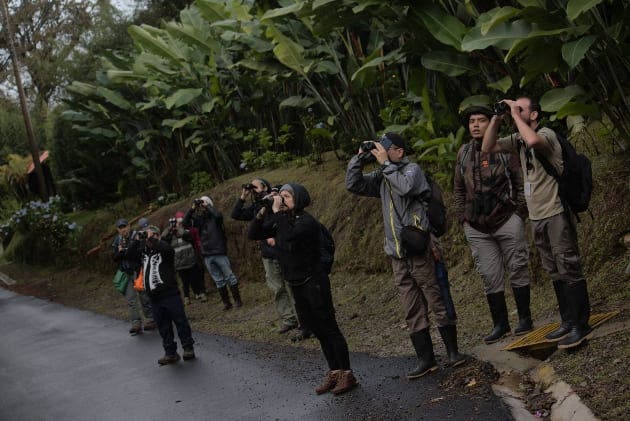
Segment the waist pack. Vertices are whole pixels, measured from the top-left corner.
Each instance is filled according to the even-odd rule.
[[[424,255],[429,244],[430,236],[428,232],[418,227],[409,225],[402,228],[400,232],[400,236],[403,247],[405,250],[408,257]]]

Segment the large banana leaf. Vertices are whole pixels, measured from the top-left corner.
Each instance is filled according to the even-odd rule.
[[[574,21],[581,14],[585,12],[598,5],[603,0],[569,0],[567,4],[566,9],[567,16],[569,20]]]
[[[173,48],[169,45],[160,37],[152,34],[143,27],[132,25],[128,30],[130,34],[136,43],[138,45],[144,49],[158,55],[159,56],[167,59],[177,64],[184,60],[184,58],[179,51]]]
[[[506,50],[510,49],[516,41],[527,38],[531,30],[531,25],[524,20],[518,20],[516,21],[503,23],[495,27],[484,35],[482,35],[480,26],[473,27],[463,38],[461,45],[463,51],[468,51],[481,50],[491,46]]]
[[[167,98],[165,100],[165,105],[167,109],[178,108],[191,102],[201,95],[202,91],[202,88],[188,88],[186,89],[180,89]]]
[[[478,68],[472,64],[466,55],[459,54],[446,51],[432,51],[422,55],[421,62],[425,68],[443,73],[449,76],[454,77],[462,75],[467,73],[472,74],[476,73]]]
[[[427,2],[418,2],[417,6],[414,7],[413,12],[420,18],[424,25],[431,34],[435,38],[442,43],[451,46],[459,51],[462,49],[462,39],[466,31],[466,26],[454,16],[446,13],[437,6],[433,4],[427,4]]]
[[[559,110],[570,101],[577,96],[583,95],[585,92],[583,88],[577,85],[572,85],[565,88],[558,88],[547,91],[540,99],[540,104],[543,111],[551,112],[555,112]]]
[[[584,57],[591,46],[597,38],[595,35],[589,35],[581,38],[577,40],[567,43],[562,46],[562,56],[565,62],[572,68],[576,67]]]
[[[272,39],[276,45],[273,49],[273,52],[277,59],[284,65],[302,75],[306,75],[312,63],[304,57],[304,48],[299,44],[282,34],[275,26],[270,24],[267,28],[267,36]]]
[[[282,101],[279,105],[280,108],[289,107],[303,108],[307,108],[318,102],[316,98],[309,97],[295,96],[291,96]]]
[[[510,6],[506,6],[504,7],[499,7],[491,10],[486,13],[486,17],[481,16],[479,19],[480,22],[484,22],[480,25],[481,35],[486,35],[487,33],[498,25],[507,21],[519,15],[521,12],[520,10]]]
[[[273,9],[268,10],[260,19],[261,21],[270,20],[279,17],[299,12],[304,7],[306,3],[303,1],[299,1],[284,7]]]
[[[126,110],[130,110],[134,108],[132,104],[123,97],[119,92],[100,86],[96,89],[96,93],[103,98],[108,102],[121,109]]]

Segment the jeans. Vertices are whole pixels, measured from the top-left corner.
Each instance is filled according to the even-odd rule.
[[[283,279],[279,263],[276,259],[263,258],[263,262],[266,275],[266,281],[267,285],[274,295],[274,301],[276,310],[278,315],[285,325],[297,325],[297,319],[291,297],[286,283]]]
[[[222,288],[229,284],[230,285],[237,285],[237,280],[231,269],[230,262],[226,255],[213,255],[211,256],[204,256],[204,262],[206,267],[218,288]]]
[[[440,288],[441,293],[446,309],[447,316],[452,320],[456,320],[457,318],[452,297],[450,291],[450,286],[448,276],[448,272],[445,265],[442,261],[435,262],[435,267],[437,282]]]
[[[177,346],[174,340],[173,324],[175,324],[182,348],[184,348],[194,345],[194,341],[191,334],[191,330],[180,295],[178,294],[160,298],[152,298],[151,301],[154,311],[156,323],[163,342],[163,346],[166,355],[175,355]]]

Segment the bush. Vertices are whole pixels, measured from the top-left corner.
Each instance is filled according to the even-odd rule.
[[[19,240],[20,244],[11,244],[9,248],[12,254],[11,259],[29,263],[60,263],[71,254],[74,249],[76,237],[75,233],[79,230],[77,224],[69,221],[61,211],[61,201],[59,196],[54,196],[48,202],[34,201],[29,202],[25,206],[13,213],[8,222],[0,226],[0,240],[11,239],[11,243]]]

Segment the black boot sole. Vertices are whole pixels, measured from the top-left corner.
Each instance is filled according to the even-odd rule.
[[[586,335],[585,335],[577,341],[569,344],[560,344],[558,345],[558,349],[570,349],[578,346],[586,340],[590,340],[592,338],[593,334],[592,328],[591,331]]]
[[[519,331],[514,330],[514,336],[522,336],[527,334],[528,333],[532,332],[534,330],[533,327],[527,330]]]
[[[421,377],[429,373],[437,370],[438,368],[437,363],[436,365],[428,368],[424,371],[422,373],[411,375],[406,375],[406,378],[409,380],[413,380]]]
[[[511,331],[507,331],[509,332],[506,332],[499,337],[495,339],[490,340],[486,340],[484,337],[484,342],[487,346],[488,345],[498,342],[502,339],[506,337],[511,335]]]

